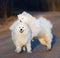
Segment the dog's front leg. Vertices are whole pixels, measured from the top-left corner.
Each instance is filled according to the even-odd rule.
[[[21,51],[21,49],[22,45],[20,43],[16,42],[15,45],[16,47],[15,52],[20,53]]]
[[[21,51],[21,47],[20,46],[16,46],[15,52],[20,53]]]
[[[28,53],[32,53],[31,48],[31,41],[28,41],[27,45],[26,43],[27,51]]]

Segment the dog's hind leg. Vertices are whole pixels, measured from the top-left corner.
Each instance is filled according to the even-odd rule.
[[[51,50],[51,42],[47,39],[49,38],[45,39],[47,38],[40,38],[39,40],[41,44],[47,46],[48,50]]]
[[[38,37],[41,44],[47,46],[47,49],[50,50],[51,50],[51,46],[52,40],[53,37],[51,32],[46,33],[43,34],[39,37]]]
[[[42,45],[46,45],[47,42],[46,42],[44,38],[40,38],[39,40]]]

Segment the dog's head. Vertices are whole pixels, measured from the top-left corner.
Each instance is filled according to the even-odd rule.
[[[18,17],[18,21],[21,22],[31,23],[31,21],[34,17],[28,13],[24,11],[22,14],[17,15]]]
[[[22,22],[18,24],[17,23],[15,31],[19,32],[20,33],[27,33],[29,31],[29,27],[28,26],[26,23],[22,23]]]

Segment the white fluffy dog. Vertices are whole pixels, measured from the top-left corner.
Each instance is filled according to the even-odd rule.
[[[31,53],[31,46],[32,34],[31,30],[29,26],[30,25],[26,25],[28,24],[21,22],[23,23],[19,22],[21,23],[17,23],[17,21],[15,22],[10,26],[10,30],[12,31],[12,39],[16,47],[15,53],[16,51],[17,53],[21,52],[22,45],[23,47],[25,45],[27,49],[27,52],[30,53]]]
[[[21,22],[26,22],[30,27],[32,31],[32,35],[33,37],[37,37],[38,39],[41,43],[42,44],[46,46],[47,46],[48,50],[51,50],[51,45],[53,36],[52,33],[51,28],[52,30],[52,25],[50,21],[43,17],[41,17],[37,19],[29,14],[25,12],[23,12],[23,13],[18,15],[18,20]]]

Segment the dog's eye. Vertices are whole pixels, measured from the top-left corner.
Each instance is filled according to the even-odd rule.
[[[21,19],[20,22],[22,22]]]
[[[22,20],[25,18],[20,18],[23,19],[19,21],[22,22]]]
[[[22,28],[24,28],[23,26]]]
[[[19,26],[19,28],[20,28],[20,27]]]
[[[20,18],[23,19],[25,18]]]

